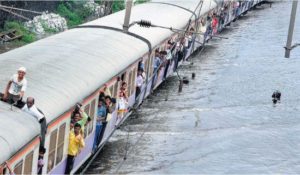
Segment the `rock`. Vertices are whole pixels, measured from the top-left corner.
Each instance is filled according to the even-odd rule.
[[[35,17],[34,18],[33,20],[27,22],[26,21],[24,26],[28,29],[34,33],[35,33],[38,35],[43,35],[47,32],[59,32],[68,29],[66,19],[57,14],[44,12],[43,14]]]
[[[105,7],[104,5],[100,5],[91,0],[88,1],[84,4],[84,8],[86,8],[91,11],[93,16],[97,17],[101,17],[105,15]]]

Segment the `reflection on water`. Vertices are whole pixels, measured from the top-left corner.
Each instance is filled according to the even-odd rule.
[[[226,40],[215,39],[208,44],[205,50],[201,55],[197,55],[190,61],[195,64],[186,64],[180,68],[179,75],[191,77],[192,72],[196,72],[196,78],[185,85],[182,93],[178,93],[178,80],[176,76],[171,77],[151,96],[144,103],[141,109],[127,121],[104,148],[102,152],[89,169],[87,173],[150,173],[157,174],[182,173],[221,174],[230,173],[265,174],[300,173],[300,134],[300,120],[299,116],[300,84],[300,55],[299,48],[293,50],[290,59],[284,59],[284,47],[286,41],[291,2],[275,2],[272,7],[264,6],[262,10],[252,11],[225,30],[222,35],[230,38]],[[275,107],[272,104],[271,98],[272,92],[278,88],[282,93],[282,102]],[[297,21],[294,41],[300,41],[300,20]],[[297,18],[300,19],[299,12]]]

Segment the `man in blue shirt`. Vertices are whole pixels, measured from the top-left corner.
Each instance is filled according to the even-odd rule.
[[[99,100],[98,105],[97,117],[96,124],[95,138],[94,140],[93,151],[96,151],[97,148],[100,143],[100,134],[103,126],[102,122],[105,121],[106,117],[106,108],[103,101],[101,100]]]

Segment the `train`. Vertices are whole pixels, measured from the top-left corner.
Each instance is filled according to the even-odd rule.
[[[262,0],[237,1],[231,0],[204,0],[172,1],[168,0],[158,1],[154,0],[149,2],[137,5],[132,8],[130,20],[131,24],[128,31],[123,31],[123,23],[125,10],[91,21],[74,28],[7,52],[0,55],[0,90],[4,89],[11,75],[15,73],[18,67],[23,66],[27,68],[26,78],[28,82],[28,87],[24,97],[34,97],[36,105],[43,113],[46,119],[46,135],[41,139],[41,129],[40,124],[31,116],[13,105],[0,101],[0,174],[10,174],[6,167],[8,163],[15,174],[37,174],[37,167],[41,140],[46,150],[43,160],[44,164],[41,174],[64,174],[66,166],[70,127],[70,117],[74,109],[74,105],[79,102],[83,105],[83,109],[89,116],[91,121],[85,126],[84,137],[85,146],[75,159],[74,166],[71,173],[75,173],[82,165],[94,155],[93,147],[99,96],[99,92],[106,88],[111,92],[111,97],[117,99],[122,82],[127,82],[128,104],[128,110],[123,121],[130,115],[131,110],[142,103],[164,80],[175,72],[178,66],[188,59],[192,53],[204,47],[205,43],[211,38],[218,37],[217,33],[239,17],[255,6],[263,2]],[[101,142],[97,146],[100,150],[116,129],[116,123],[117,111],[113,109],[111,117],[107,122]],[[144,80],[140,93],[136,97],[136,81],[137,73],[142,64],[144,74]],[[166,51],[167,58],[158,67],[154,68],[155,56],[158,51]],[[218,16],[219,21],[217,27],[211,26],[211,21],[214,16]],[[143,25],[150,25],[142,27],[140,20],[150,21]]]

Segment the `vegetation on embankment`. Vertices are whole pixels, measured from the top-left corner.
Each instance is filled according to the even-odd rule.
[[[92,10],[88,8],[84,7],[84,1],[68,1],[66,2],[61,2],[58,7],[56,12],[61,16],[65,18],[66,18],[68,27],[71,28],[81,24],[85,22],[88,17],[92,15]]]
[[[22,37],[20,41],[24,43],[30,43],[36,40],[36,38],[35,34],[31,32],[27,29],[24,26],[21,22],[15,21],[6,21],[4,25],[3,31],[9,31],[16,30],[16,34],[18,35],[22,35]]]
[[[89,17],[93,15],[93,10],[89,8],[85,7],[85,5],[86,1],[82,1],[71,0],[67,1],[62,1],[58,2],[56,10],[53,11],[66,19],[68,27],[71,28],[81,24],[90,20]],[[37,36],[26,28],[22,22],[14,20],[15,21],[5,21],[5,23],[3,29],[0,29],[0,32],[15,30],[17,31],[17,35],[21,35],[23,36],[20,41],[16,41],[18,40],[12,41],[18,43],[19,46],[21,42],[22,43],[27,44],[37,40]],[[125,9],[125,0],[115,0],[110,3],[111,13],[114,13],[119,11]],[[42,25],[47,34],[52,34],[57,32],[52,29],[47,28],[47,26],[43,25]],[[150,0],[136,0],[134,4],[140,4],[146,2]],[[104,0],[95,0],[95,2],[99,4],[103,4]]]

